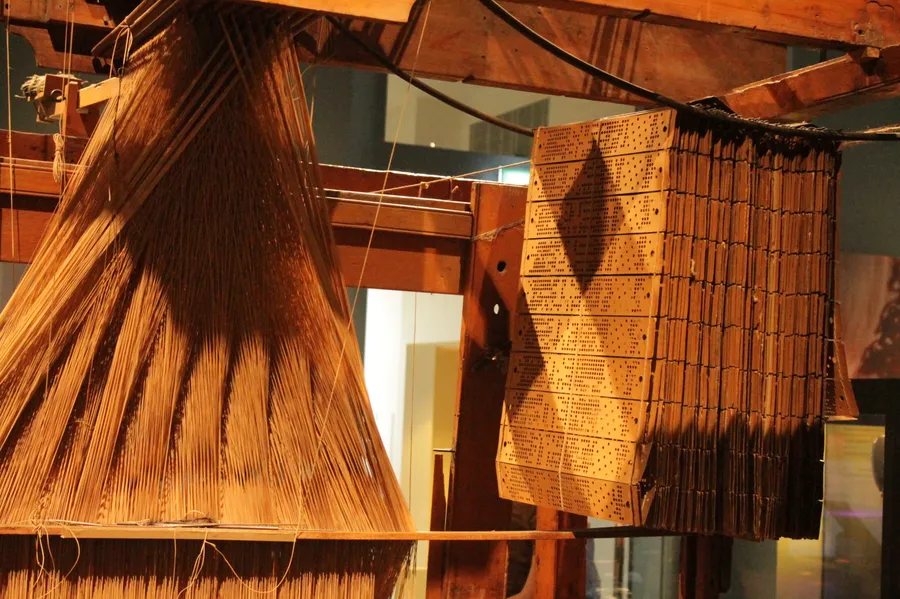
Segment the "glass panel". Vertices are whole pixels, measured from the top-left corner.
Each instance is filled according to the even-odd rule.
[[[825,467],[826,471],[825,510],[822,529],[823,545],[823,599],[837,599],[847,597],[855,599],[878,599],[880,592],[882,525],[882,496],[873,474],[873,450],[876,439],[884,435],[884,426],[846,425],[832,425],[827,427]]]
[[[588,541],[587,550],[586,599],[676,599],[678,595],[678,578],[680,555],[680,537],[648,537],[629,539],[596,539]],[[613,526],[612,523],[590,518],[588,522],[588,527],[600,527]]]
[[[530,153],[530,139],[486,124],[431,97],[396,77],[390,76],[387,82],[385,114],[384,140],[391,143],[397,135],[397,141],[402,144],[467,151],[526,156]],[[482,112],[528,127],[555,125],[593,120],[635,110],[631,106],[453,82],[428,80],[427,83],[444,93]]]
[[[732,566],[731,589],[722,596],[726,599],[754,599],[758,597],[841,599],[878,599],[880,592],[882,498],[873,470],[873,451],[876,440],[884,435],[884,426],[876,418],[857,423],[835,423],[826,425],[825,480],[823,518],[819,538],[814,540],[784,539],[759,543],[735,540]]]

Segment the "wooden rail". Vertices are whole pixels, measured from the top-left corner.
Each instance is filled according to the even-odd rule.
[[[248,527],[165,525],[86,525],[82,523],[51,523],[42,524],[0,526],[0,535],[33,535],[38,533],[66,538],[89,539],[196,540],[219,541],[285,542],[323,540],[336,541],[422,541],[477,542],[560,540],[658,536],[667,534],[656,530],[633,527],[611,527],[574,530],[496,531],[417,531],[404,532],[376,531],[302,530],[286,527]]]
[[[462,179],[443,179],[431,176],[397,173],[322,165],[323,182],[333,203],[332,219],[343,275],[348,284],[357,284],[364,260],[366,264],[362,285],[367,287],[438,293],[460,294],[465,263],[470,244],[472,221],[470,202],[475,189],[482,188],[487,193],[511,188],[500,184]],[[0,157],[0,261],[29,263],[56,208],[59,186],[52,176],[53,143],[50,136],[13,132],[13,161]],[[75,163],[83,148],[83,142],[73,140],[66,148],[67,160]],[[370,192],[383,187],[405,187],[382,196]],[[377,210],[377,230],[366,257],[370,234]],[[7,147],[7,132],[0,132],[0,145]]]

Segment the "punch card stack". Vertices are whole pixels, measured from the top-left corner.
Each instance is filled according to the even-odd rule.
[[[520,289],[497,460],[499,491],[506,498],[622,523],[682,532],[713,533],[752,538],[817,537],[821,507],[824,416],[849,401],[837,362],[834,312],[837,180],[841,155],[833,144],[781,137],[690,119],[667,109],[542,130],[535,137],[525,222]]]

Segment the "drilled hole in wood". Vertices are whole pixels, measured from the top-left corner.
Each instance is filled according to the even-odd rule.
[[[497,271],[502,273],[503,272],[504,272],[507,266],[506,262],[502,260],[497,263]]]

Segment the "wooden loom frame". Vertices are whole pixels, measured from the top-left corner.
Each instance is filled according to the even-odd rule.
[[[524,217],[525,188],[481,182],[391,173],[386,187],[415,186],[385,198],[362,286],[463,295],[464,301],[459,390],[451,477],[445,516],[436,515],[434,525],[452,531],[491,531],[508,523],[509,507],[494,490],[494,453],[504,386],[502,363],[514,317],[522,238],[509,226]],[[708,31],[739,30],[778,44],[799,41],[822,47],[856,48],[840,58],[786,74],[778,74],[785,54],[775,46],[758,45],[748,68],[741,52],[723,51],[702,66],[712,73],[712,80],[700,80],[688,68],[674,71],[655,87],[683,99],[713,95],[742,115],[796,121],[900,93],[900,23],[868,16],[848,25],[834,7],[865,8],[864,0],[814,0],[828,27],[817,27],[794,14],[772,16],[754,5],[733,15],[734,1],[718,0],[704,18],[689,7],[696,2],[647,1],[645,10],[630,9],[634,3],[617,0],[516,0],[540,7],[544,34],[575,27],[568,39],[555,38],[558,43],[576,47],[592,40],[581,21],[614,33],[606,55],[627,57],[620,65],[595,55],[592,61],[645,83],[658,77],[641,54],[639,38],[663,39],[673,50],[672,64],[713,44],[730,44],[726,36],[707,39]],[[476,29],[475,34],[488,37],[486,47],[510,47],[537,66],[532,69],[490,69],[491,60],[510,61],[509,53],[455,56],[425,42],[426,76],[620,102],[634,101],[606,85],[595,85],[523,44],[503,27]],[[96,4],[75,0],[72,15],[62,15],[51,0],[12,1],[0,13],[12,19],[14,32],[24,35],[36,49],[39,66],[59,66],[62,55],[54,45],[53,30],[70,17],[80,39],[73,65],[76,70],[94,70],[87,51],[117,23],[114,1]],[[429,597],[503,597],[506,571],[505,539],[487,533],[470,535],[469,542],[446,543],[448,535],[429,535],[441,559],[429,577]],[[0,208],[0,261],[29,262],[59,193],[48,168],[36,169],[14,162],[0,167],[0,192],[9,193],[11,172],[15,170],[15,207]],[[374,212],[372,192],[382,187],[384,172],[325,166],[324,178],[335,206],[333,218],[345,280],[357,281]],[[359,17],[352,26],[407,69],[413,59],[407,47],[420,25],[413,0],[390,0],[382,13],[371,2],[311,0],[244,0],[312,10],[325,8]],[[578,597],[577,586],[584,588],[584,543],[570,533],[549,530],[584,527],[583,519],[539,508],[538,527],[546,531],[536,543],[539,597]],[[730,543],[726,539],[684,537],[680,590],[683,598],[717,596],[730,565]],[[346,40],[328,28],[298,41],[309,60],[369,69],[375,67]],[[51,163],[53,143],[47,136],[15,134],[13,140],[15,158]],[[445,39],[465,34],[450,15],[467,0],[442,0],[436,21]],[[894,511],[885,509],[884,564],[895,563],[900,524]],[[889,443],[886,506],[898,503],[897,442]],[[85,108],[107,97],[110,84],[80,90],[78,106]],[[67,131],[90,132],[70,103],[64,111]],[[882,587],[884,597],[900,589],[897,569],[887,566]],[[898,432],[898,412],[884,401],[877,410],[888,414],[888,429]],[[227,535],[227,531],[182,530],[183,535]],[[399,21],[405,9],[409,23],[391,24],[382,21]],[[532,7],[523,6],[518,13],[533,17]],[[70,142],[68,150],[76,157],[81,147]],[[617,532],[636,536],[647,533],[623,529]],[[14,227],[17,247],[13,249],[11,231]],[[859,399],[865,412],[865,394]]]

